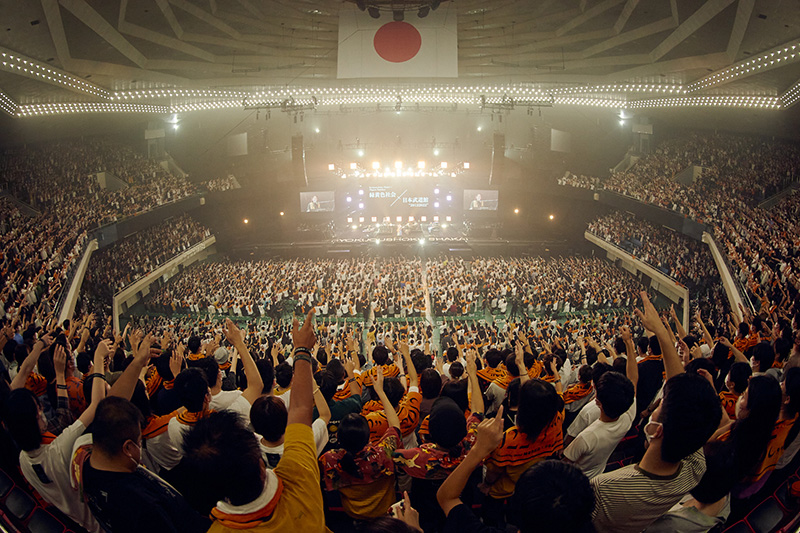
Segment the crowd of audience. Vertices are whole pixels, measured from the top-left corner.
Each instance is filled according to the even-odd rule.
[[[238,188],[238,183],[236,179],[232,174],[225,175],[227,176],[212,179],[203,183],[203,186],[210,192],[222,192]]]
[[[425,320],[377,321],[366,330],[341,318],[306,316],[302,323],[265,319],[250,320],[240,328],[228,317],[140,317],[118,332],[89,316],[61,324],[44,315],[2,320],[1,441],[19,453],[2,453],[3,470],[24,478],[42,498],[89,531],[279,531],[291,526],[313,531],[505,531],[507,523],[521,531],[705,531],[741,515],[753,499],[781,480],[800,446],[800,321],[797,297],[770,313],[747,315],[742,322],[712,324],[699,313],[687,332],[673,313],[658,313],[645,292],[639,293],[635,312],[597,310],[556,319],[530,316],[515,322],[452,319],[432,328]],[[328,264],[326,282],[336,282],[336,273],[364,266]],[[623,450],[632,463],[608,468],[612,455]]]
[[[159,224],[128,236],[93,254],[81,289],[85,298],[97,303],[104,302],[107,307],[113,299],[113,295],[126,286],[147,275],[162,264],[210,236],[210,230],[186,214],[164,220]]]

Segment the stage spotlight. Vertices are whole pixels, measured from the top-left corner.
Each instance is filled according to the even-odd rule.
[[[372,162],[372,168],[375,170],[379,170],[380,168],[380,162],[376,161]]]
[[[346,197],[346,202],[350,203],[352,200],[353,199],[349,196]]]
[[[359,150],[358,153],[359,157],[363,157],[364,156],[364,152],[363,150]]]
[[[425,238],[420,238],[419,240],[419,244],[422,245],[426,244],[425,243]]]
[[[404,18],[404,11],[400,10],[394,10],[393,13],[393,20],[396,22],[403,22]]]
[[[350,165],[350,169],[352,170],[356,170],[357,168],[357,163],[353,162],[351,162]]]
[[[319,128],[315,128],[315,133],[320,133],[320,129]]]
[[[372,223],[376,223],[377,221],[377,217],[373,216],[372,218],[371,216],[371,221]]]
[[[433,154],[435,155],[433,156],[438,156],[440,152],[439,151],[438,149],[434,149]]]
[[[359,209],[363,209],[364,207],[364,203],[362,202],[361,201],[358,205]]]
[[[446,220],[447,222],[451,222],[452,221],[452,217],[450,216],[446,216]]]
[[[359,227],[355,224],[354,224],[350,227],[354,230],[355,230]]]
[[[370,6],[367,10],[369,14],[372,18],[376,19],[380,18],[380,12],[378,8],[374,6]]]
[[[395,161],[394,165],[395,169],[402,169],[402,161]]]
[[[249,223],[249,219],[246,218],[243,220],[244,224],[248,224]]]
[[[425,169],[426,164],[425,161],[418,161],[418,169]]]
[[[439,217],[440,216],[436,215],[433,217],[433,221],[435,222],[439,222]]]
[[[425,216],[421,216],[420,218],[421,222],[427,222],[427,217]]]
[[[284,216],[284,212],[282,210],[279,214],[280,216]]]
[[[351,223],[353,222],[353,218],[352,217],[348,217],[347,219],[347,223]]]
[[[470,169],[470,163],[466,162],[463,163],[463,168],[466,169]]]
[[[447,169],[448,167],[448,163],[446,161],[442,161],[440,166],[441,166],[442,169]]]
[[[478,132],[481,132],[482,131],[482,127],[480,126],[478,126],[477,129]]]
[[[619,120],[619,124],[620,126],[624,126],[625,122],[624,120]]]
[[[396,218],[396,222],[401,223],[403,219],[402,216],[397,216]]]
[[[332,163],[328,165],[329,172],[330,171],[334,171],[335,169],[335,164],[332,164]]]
[[[446,229],[448,228],[448,224],[445,223],[441,225],[442,229]]]
[[[446,198],[447,202],[452,201],[452,195],[447,195]]]
[[[375,242],[375,244],[379,245],[381,243],[380,239],[376,239]]]
[[[549,217],[550,220],[554,220],[554,215],[552,214],[550,214]]]
[[[418,15],[419,18],[424,18],[428,15],[430,11],[430,7],[428,6],[423,6],[419,8]]]
[[[515,208],[514,211],[515,214],[519,214],[519,210],[520,212],[519,208]]]
[[[434,190],[434,194],[439,194],[440,191],[439,188],[435,188]]]
[[[435,208],[439,208],[440,207],[440,203],[438,202],[434,202],[434,206]]]
[[[173,124],[173,128],[174,130],[178,130],[179,128],[179,124],[175,123],[177,124]]]
[[[359,217],[359,223],[364,223],[365,221],[365,217]]]
[[[358,193],[361,197],[362,196],[364,195],[364,191],[363,189],[359,189]]]

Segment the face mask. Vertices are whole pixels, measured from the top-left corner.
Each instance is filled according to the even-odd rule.
[[[137,469],[139,465],[139,461],[135,459],[131,456],[126,454],[126,455],[134,464]],[[134,443],[134,444],[137,448],[139,451],[139,456],[141,459],[141,445],[139,444]]]

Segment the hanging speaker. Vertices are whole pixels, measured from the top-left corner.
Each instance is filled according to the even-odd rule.
[[[301,188],[307,187],[308,181],[306,171],[304,147],[302,135],[294,135],[292,138],[292,173],[295,184]]]
[[[501,133],[494,133],[493,138],[493,143],[491,163],[489,178],[489,182],[496,185],[501,183],[503,178],[505,154],[505,135]]]

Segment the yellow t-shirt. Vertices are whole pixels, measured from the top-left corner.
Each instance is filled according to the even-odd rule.
[[[316,449],[312,428],[304,424],[291,424],[286,429],[284,443],[284,454],[274,471],[283,484],[283,489],[278,503],[273,513],[266,520],[256,523],[252,519],[252,515],[228,515],[230,522],[240,522],[239,527],[227,527],[217,520],[212,524],[209,533],[272,532],[300,531],[304,532],[329,532],[325,522]],[[250,527],[241,525],[249,522],[253,523]]]

